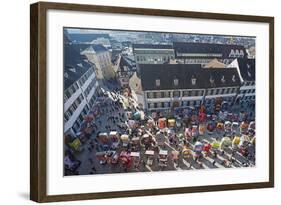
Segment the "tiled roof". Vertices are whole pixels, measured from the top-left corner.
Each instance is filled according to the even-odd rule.
[[[70,86],[76,81],[92,67],[92,64],[87,60],[86,56],[82,55],[73,48],[71,44],[64,44],[64,89],[66,89]]]
[[[201,43],[178,42],[177,42],[174,42],[173,45],[174,51],[175,49],[175,54],[176,58],[186,58],[186,57],[179,55],[183,53],[190,54],[221,54],[221,58],[226,59],[231,58],[229,59],[240,58],[245,58],[247,57],[247,53],[244,46],[240,45],[224,44]],[[241,56],[234,56],[230,55],[233,51],[235,55],[237,51],[242,54],[244,54],[244,56],[240,55]],[[193,58],[200,58],[200,56],[194,56]],[[219,57],[215,56],[212,58],[217,58]],[[202,56],[201,58],[207,58]],[[187,57],[192,58],[192,56]]]
[[[241,75],[244,81],[255,81],[255,59],[237,59],[240,72]]]
[[[139,64],[140,72],[143,90],[157,90],[180,89],[198,89],[202,88],[223,87],[227,87],[240,86],[241,82],[236,68],[202,68],[201,65],[195,64]],[[175,87],[174,83],[175,78],[178,80],[178,85]],[[155,85],[158,78],[160,81],[160,86]],[[196,83],[192,85],[192,79],[196,78]],[[212,83],[210,79],[214,79]]]

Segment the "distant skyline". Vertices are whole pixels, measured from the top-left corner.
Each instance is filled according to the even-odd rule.
[[[155,33],[159,34],[160,33],[165,34],[165,33],[169,34],[188,35],[192,36],[196,35],[205,36],[221,36],[227,38],[227,37],[238,38],[252,39],[256,37],[254,36],[239,36],[235,35],[231,36],[232,35],[214,34],[208,34],[190,33],[172,33],[167,31],[167,32],[149,31],[139,31],[121,30],[103,29],[98,29],[92,28],[94,29],[82,28],[65,28],[69,34],[98,34],[102,33],[111,34],[119,34],[124,32],[129,33],[133,35],[134,33],[134,35],[142,33],[145,34],[145,33],[150,34]]]

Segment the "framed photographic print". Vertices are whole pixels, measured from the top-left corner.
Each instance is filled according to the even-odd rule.
[[[31,136],[31,151],[30,184],[31,200],[43,202],[185,193],[274,187],[274,21],[273,17],[132,8],[39,2],[31,5],[30,26],[31,96],[30,100]]]

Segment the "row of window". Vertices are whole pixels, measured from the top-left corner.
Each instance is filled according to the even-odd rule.
[[[148,109],[159,108],[169,108],[174,105],[173,104],[172,102],[159,102],[155,103],[148,103]],[[175,107],[186,106],[196,106],[201,104],[201,101],[199,100],[195,100],[197,101],[187,101],[177,102],[175,103]]]
[[[88,105],[85,105],[85,106],[81,112],[77,119],[73,125],[73,127],[72,127],[74,131],[74,132],[78,132],[81,124],[83,121],[86,114],[87,116],[87,114],[89,110],[89,109]]]
[[[93,106],[94,103],[97,98],[96,96],[98,95],[96,94],[97,92],[96,90],[93,96],[92,96],[89,102],[90,106]]]
[[[232,94],[237,92],[237,88],[221,88],[217,89],[208,89],[206,95],[212,95],[227,94]]]
[[[145,49],[141,50],[135,50],[135,54],[136,56],[139,55],[163,55],[161,56],[166,55],[174,55],[174,50],[161,50],[163,49],[159,50],[150,50]]]
[[[157,92],[147,92],[147,97],[148,99],[157,98],[161,98],[180,97],[186,97],[199,96],[203,96],[204,94],[204,90],[187,90],[183,91],[177,91],[169,92],[171,91]],[[214,95],[225,94],[229,94],[237,92],[237,88],[222,88],[218,89],[208,89],[206,95]]]
[[[245,90],[241,90],[240,93],[242,94],[255,93],[255,89],[249,89]]]
[[[90,82],[88,86],[85,90],[84,92],[86,96],[88,96],[92,89],[95,85],[97,81],[96,80],[94,77],[91,82]]]
[[[169,102],[159,102],[155,103],[148,103],[148,107],[149,109],[158,108],[169,108],[171,103]]]
[[[163,108],[169,108],[175,104],[175,103],[171,102],[159,102],[155,103],[148,103],[148,109]],[[176,102],[176,105],[175,107],[184,106],[182,107],[189,106],[199,106],[201,104],[201,100],[196,100],[194,101],[188,101]],[[205,102],[207,105],[214,104],[216,101],[215,97],[210,99],[206,99]],[[255,100],[255,96],[245,96],[241,99],[244,100]],[[223,100],[228,102],[232,102],[235,98],[236,97],[224,97]]]
[[[64,114],[64,120],[65,122],[69,120],[70,119],[72,115],[78,107],[83,100],[84,98],[82,94],[80,94],[77,98],[67,110]]]
[[[187,57],[191,57],[195,58],[193,57],[208,58],[221,58],[222,56],[222,54],[220,53],[204,53],[206,54],[200,53],[181,53],[177,52],[177,56],[185,57],[189,58]]]
[[[106,52],[107,53],[103,53],[98,55],[99,61],[100,64],[104,67],[105,67],[111,63],[110,61],[110,57],[108,53]]]
[[[203,59],[197,58],[199,59],[186,59],[182,60],[178,59],[177,61],[180,63],[191,64],[207,64],[212,60],[210,59]],[[225,64],[229,64],[233,61],[230,59],[222,59],[224,60],[219,60],[221,61]]]
[[[243,96],[241,100],[243,101],[254,100],[255,100],[255,96]]]
[[[86,81],[92,74],[94,72],[92,68],[88,70],[79,80],[80,81],[78,81],[80,86],[82,86]]]
[[[148,92],[147,94],[147,98],[169,98],[170,97],[170,93],[172,92],[166,91],[164,92]]]
[[[142,62],[146,61],[151,62],[157,62],[170,61],[170,59],[174,59],[174,57],[172,56],[160,56],[156,57],[150,56],[151,57],[143,56],[136,56],[137,63],[138,62]]]
[[[191,90],[187,91],[183,91],[182,96],[182,97],[197,96],[203,96],[204,94],[204,90]]]
[[[207,99],[205,100],[205,104],[209,105],[210,104],[215,104],[216,103],[216,99],[214,98],[210,98],[212,99]],[[231,102],[236,98],[234,97],[226,97],[222,98],[223,100],[224,101]]]
[[[66,102],[72,95],[73,94],[79,89],[79,87],[77,83],[76,82],[69,87],[69,88],[64,91],[64,102]]]
[[[178,78],[174,78],[173,80],[173,84],[176,88],[179,84],[179,79]],[[156,87],[160,87],[161,80],[160,79],[156,79],[155,81],[155,85]],[[194,85],[196,84],[197,79],[193,76],[191,79],[191,84]]]
[[[184,63],[187,64],[206,64],[210,62],[210,60],[208,59],[184,59]]]
[[[147,94],[147,98],[151,99],[152,98],[163,98],[178,97],[182,97],[199,96],[203,96],[204,91],[202,90],[190,90],[188,91],[177,91],[169,92],[171,91],[159,92],[148,92]],[[172,93],[172,97],[171,95]]]
[[[64,102],[66,102],[79,88],[78,84],[76,83],[78,82],[76,82],[72,84],[69,88],[64,91]],[[79,85],[82,86],[91,75],[93,73],[93,69],[89,69],[78,81]]]
[[[199,100],[195,101],[184,101],[182,102],[182,106],[199,106],[201,103],[201,101]]]

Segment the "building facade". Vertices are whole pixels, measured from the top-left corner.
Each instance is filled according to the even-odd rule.
[[[94,65],[88,61],[86,57],[82,55],[71,47],[71,45],[65,44],[64,49],[65,54],[64,69],[64,132],[70,132],[74,134],[78,132],[81,124],[87,114],[94,104],[98,94],[99,84],[96,75],[94,71]]]
[[[133,51],[135,58],[136,63],[139,64],[160,64],[167,63],[175,58],[173,46],[172,45],[160,44],[133,44],[132,47],[133,47]]]
[[[81,54],[87,56],[88,60],[93,63],[95,64],[97,77],[99,79],[110,79],[115,77],[115,73],[111,62],[111,55],[110,51],[106,49],[103,45],[91,45],[81,52]]]
[[[129,82],[130,78],[136,70],[136,64],[134,60],[135,59],[133,59],[121,54],[119,57],[120,57],[119,61],[118,62],[118,66],[116,74],[117,74],[117,78],[121,87],[127,87],[129,86]]]
[[[202,68],[201,65],[195,64],[162,64],[164,65],[156,64],[140,64],[141,83],[143,92],[144,102],[144,109],[149,110],[167,109],[192,106],[198,106],[203,103],[210,104],[218,97],[225,101],[231,102],[234,101],[241,85],[241,82],[236,68]]]

